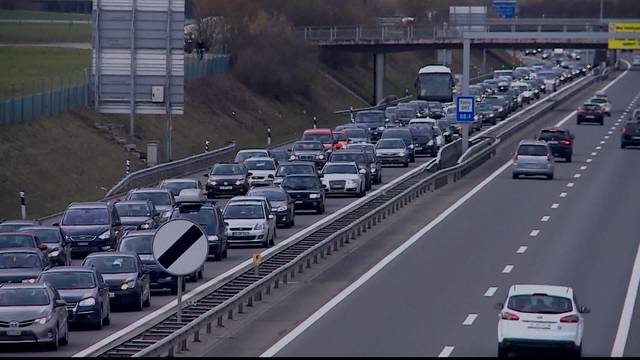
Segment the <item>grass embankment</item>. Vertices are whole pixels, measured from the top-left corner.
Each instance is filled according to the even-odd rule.
[[[18,192],[23,189],[27,192],[28,217],[38,217],[62,210],[72,201],[92,200],[100,197],[123,176],[125,159],[132,159],[132,171],[144,165],[108,137],[113,136],[126,136],[127,116],[100,116],[87,108],[68,112],[52,118],[36,120],[31,123],[0,127],[0,169],[0,218],[15,218],[19,216]],[[209,140],[211,149],[224,145],[229,140],[236,140],[240,147],[266,146],[266,128],[271,126],[274,144],[298,137],[303,130],[312,126],[312,114],[318,115],[319,126],[332,126],[345,121],[331,114],[333,110],[364,105],[344,89],[322,76],[315,78],[311,99],[296,97],[280,102],[257,95],[229,76],[219,76],[189,82],[186,87],[186,115],[174,117],[173,147],[175,159],[202,152],[205,140]],[[138,144],[138,149],[145,150],[147,140],[163,138],[163,118],[154,116],[137,118],[137,137],[128,141]],[[114,124],[116,129],[113,135],[107,136],[95,127],[95,124]]]
[[[19,10],[6,10],[2,9],[0,12],[0,20],[86,20],[90,20],[90,15],[88,14],[73,13],[57,12],[37,11]]]
[[[13,44],[24,43],[68,43],[91,42],[91,29],[89,24],[59,23],[0,23],[0,43],[9,43]]]
[[[7,98],[21,94],[30,94],[41,90],[61,87],[81,82],[84,76],[83,69],[91,67],[91,50],[67,49],[40,47],[0,47],[0,63],[2,67],[0,74],[0,99]]]

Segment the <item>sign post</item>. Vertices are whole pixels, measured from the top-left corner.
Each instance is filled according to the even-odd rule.
[[[609,32],[612,33],[624,32],[625,33],[639,33],[636,38],[612,38],[608,39],[608,50],[640,50],[640,23],[610,23],[609,26]]]
[[[456,96],[456,114],[457,122],[462,124],[463,130],[463,152],[467,151],[469,140],[469,126],[474,122],[475,114],[475,97],[471,96]]]
[[[495,12],[499,16],[503,18],[511,18],[515,17],[516,13],[516,0],[492,0],[492,7]]]
[[[204,263],[208,254],[208,243],[206,235],[199,225],[188,220],[180,219],[176,219],[163,224],[155,233],[152,244],[153,256],[162,268],[168,273],[177,277],[177,321],[181,323],[182,311],[182,296],[183,276],[196,272]]]

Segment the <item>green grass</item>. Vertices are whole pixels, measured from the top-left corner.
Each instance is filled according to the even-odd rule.
[[[0,64],[2,64],[2,71],[0,71],[0,98],[8,98],[12,95],[23,93],[29,94],[45,88],[58,87],[81,82],[83,78],[83,69],[91,66],[91,50],[38,47],[0,47]]]
[[[0,23],[0,43],[40,43],[63,42],[91,42],[91,30],[89,24],[78,24],[66,23],[62,24],[50,23]]]
[[[5,20],[74,20],[90,20],[90,15],[88,14],[69,13],[55,12],[35,11],[19,10],[0,10],[0,19]]]

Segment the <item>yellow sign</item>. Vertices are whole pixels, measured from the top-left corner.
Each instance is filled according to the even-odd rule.
[[[608,42],[608,48],[612,50],[614,49],[627,50],[640,50],[640,42],[636,39],[609,39]]]
[[[611,23],[613,24],[609,24],[609,28],[610,32],[640,32],[640,23]]]
[[[254,266],[258,266],[260,264],[261,260],[261,254],[257,253],[252,255],[252,262]]]

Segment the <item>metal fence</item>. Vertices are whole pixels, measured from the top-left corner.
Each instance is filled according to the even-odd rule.
[[[12,94],[7,98],[0,98],[0,125],[7,125],[28,122],[40,117],[57,115],[67,110],[93,106],[93,83],[87,68],[84,72],[84,79],[79,80],[76,78],[76,83],[66,80],[59,79],[42,81],[40,86],[28,86],[32,94],[27,94],[24,90],[18,95]],[[185,80],[187,81],[213,74],[225,73],[230,67],[230,55],[209,55],[200,60],[196,58],[185,61]]]

